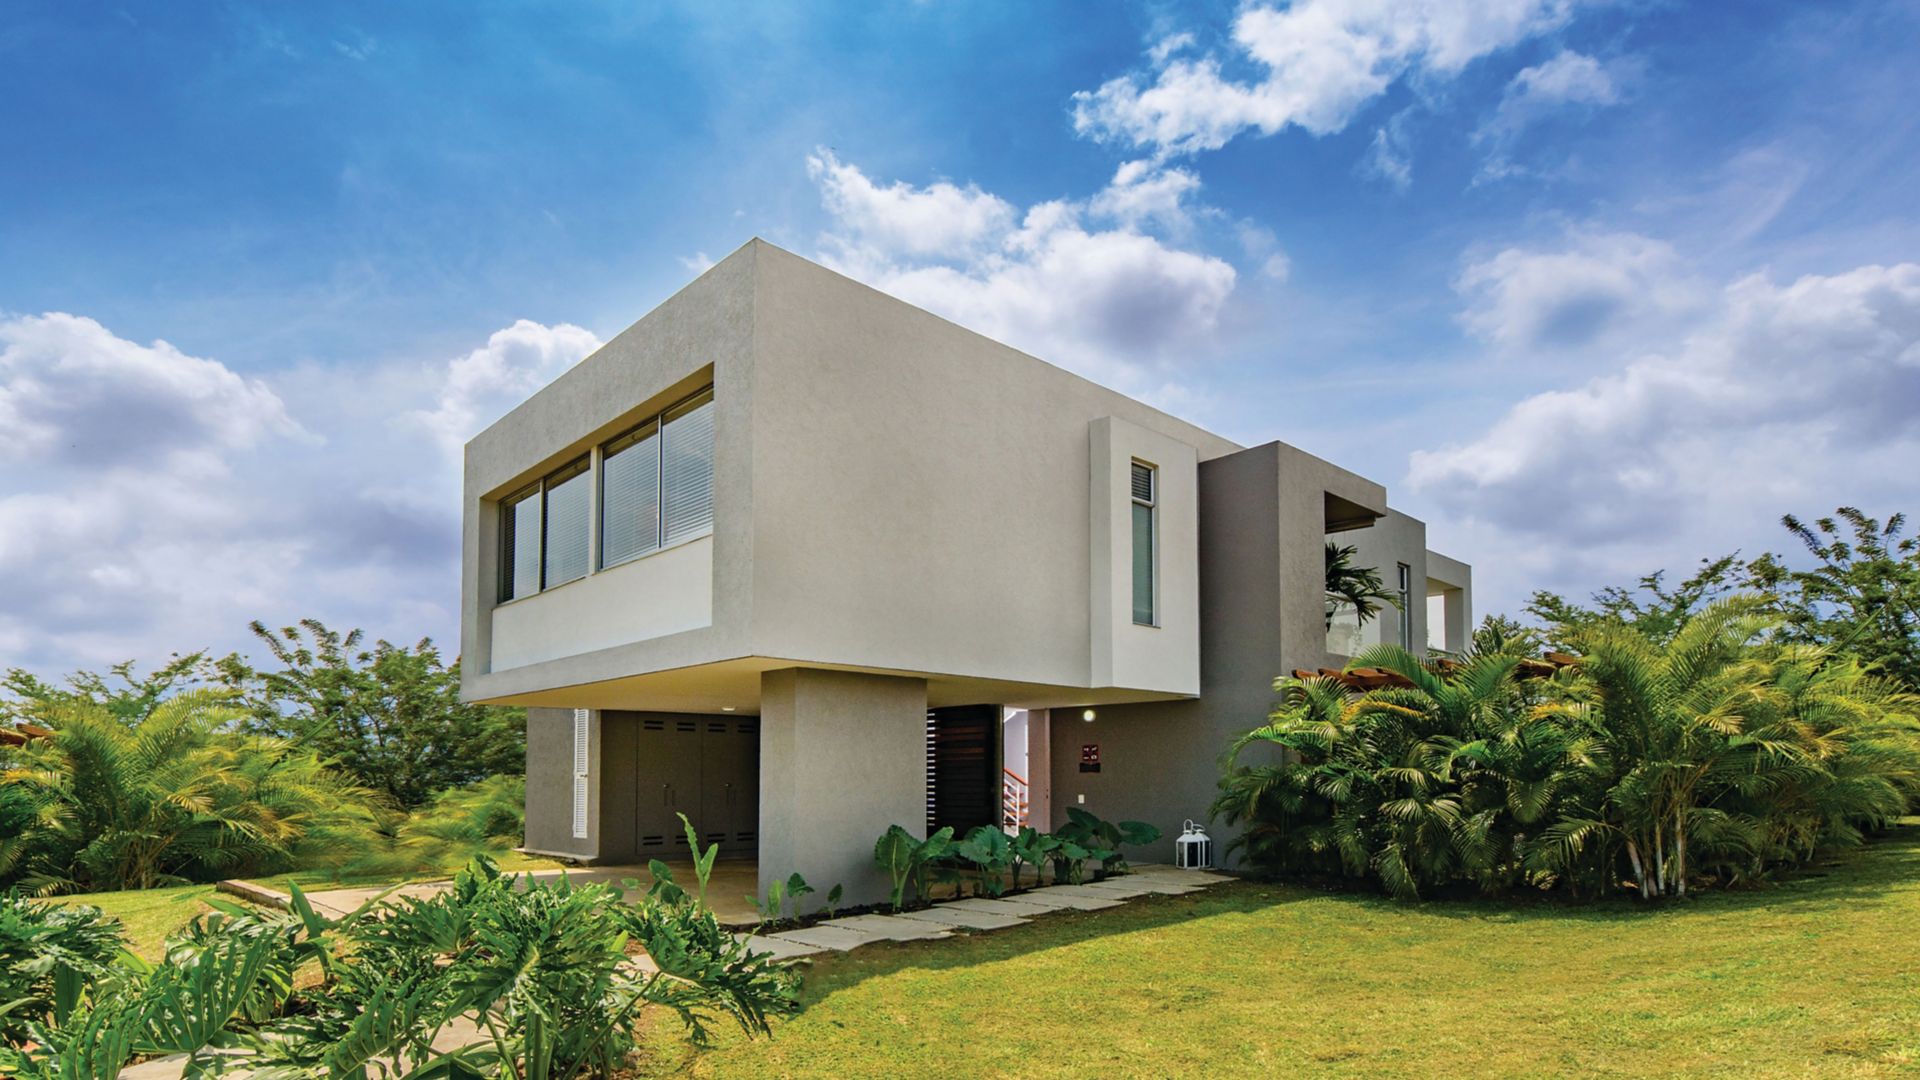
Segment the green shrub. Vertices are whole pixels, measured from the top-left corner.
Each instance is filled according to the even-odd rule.
[[[1395,672],[1408,685],[1358,692],[1328,678],[1284,682],[1285,701],[1269,722],[1234,743],[1233,756],[1254,745],[1284,750],[1277,764],[1231,765],[1212,809],[1245,831],[1234,843],[1256,868],[1272,873],[1317,872],[1367,880],[1407,900],[1452,887],[1491,892],[1526,886],[1591,896],[1630,890],[1641,899],[1684,895],[1697,881],[1743,882],[1810,859],[1822,846],[1852,843],[1906,811],[1920,787],[1920,699],[1820,647],[1781,644],[1768,635],[1775,622],[1757,600],[1735,599],[1674,616],[1670,631],[1657,634],[1612,618],[1568,629],[1564,640],[1580,654],[1551,678],[1519,679],[1527,641],[1503,633],[1481,635],[1465,662],[1432,665],[1390,645],[1368,650],[1352,664]]]
[[[84,987],[106,975],[112,962],[125,946],[119,923],[92,906],[59,905],[0,894],[0,1043],[18,1043],[26,1038],[26,1023],[62,1022],[78,1002]]]
[[[24,1077],[108,1077],[136,1054],[187,1053],[189,1076],[221,1066],[249,1068],[258,1076],[358,1076],[379,1059],[436,1075],[535,1078],[607,1075],[624,1064],[633,1045],[632,1027],[641,1010],[655,1005],[676,1013],[695,1042],[705,1042],[715,1018],[731,1019],[750,1035],[767,1033],[769,1016],[793,1002],[791,975],[752,954],[708,912],[667,881],[631,904],[613,887],[515,879],[479,859],[442,894],[373,904],[338,921],[319,918],[296,889],[294,916],[257,915],[224,905],[168,943],[166,963],[150,967],[125,956],[118,965],[90,969],[73,1007],[62,1017],[45,1008],[21,1025],[34,1050],[18,1038],[0,1052],[0,1070]],[[477,1025],[483,1037],[448,1055],[432,1050],[432,1041],[462,1016]],[[660,970],[643,974],[627,954],[630,940],[642,944]]]

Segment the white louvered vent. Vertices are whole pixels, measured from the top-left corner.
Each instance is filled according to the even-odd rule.
[[[1131,487],[1133,499],[1151,504],[1154,497],[1153,487],[1154,469],[1150,466],[1136,462],[1131,465]]]
[[[572,812],[572,836],[577,839],[585,839],[588,835],[588,789],[590,714],[587,709],[575,709],[573,719],[573,752],[574,764]]]

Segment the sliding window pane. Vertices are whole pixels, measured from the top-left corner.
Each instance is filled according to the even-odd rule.
[[[696,402],[667,417],[663,426],[663,544],[710,531],[712,524],[713,449],[714,445],[713,400],[710,393]]]
[[[501,510],[501,600],[505,601],[533,594],[539,590],[541,520],[540,510],[541,504],[537,488],[503,502]]]
[[[548,588],[586,576],[588,568],[590,474],[584,461],[548,479],[546,487],[546,508],[545,553],[542,588]]]
[[[656,424],[608,445],[602,461],[602,482],[601,565],[607,567],[657,548],[660,534],[660,439]]]

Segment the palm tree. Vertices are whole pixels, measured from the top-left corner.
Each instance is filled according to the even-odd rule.
[[[1395,594],[1387,591],[1377,571],[1372,568],[1355,566],[1353,560],[1358,549],[1353,546],[1340,546],[1330,541],[1325,546],[1326,627],[1331,630],[1336,614],[1343,605],[1354,610],[1358,624],[1362,626],[1377,615],[1382,604],[1399,607],[1399,599]]]
[[[54,733],[22,749],[0,780],[13,803],[31,802],[31,822],[14,850],[5,853],[27,887],[37,893],[144,888],[286,863],[295,849],[333,842],[345,846],[364,834],[380,802],[373,792],[342,779],[311,754],[277,740],[232,732],[240,714],[225,691],[195,688],[153,704],[141,715],[121,717],[98,702],[79,698],[48,703],[39,718]]]

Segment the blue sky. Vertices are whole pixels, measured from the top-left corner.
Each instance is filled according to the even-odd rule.
[[[886,4],[854,6],[27,3],[0,15],[0,572],[17,585],[0,615],[0,662],[57,670],[204,646],[243,647],[248,619],[282,623],[311,614],[399,639],[455,637],[458,443],[754,234],[1250,443],[1281,438],[1385,481],[1395,504],[1429,520],[1432,545],[1477,564],[1480,610],[1513,610],[1535,586],[1580,592],[1725,550],[1782,548],[1777,516],[1855,503],[1879,515],[1920,504],[1920,213],[1920,111],[1913,108],[1920,9],[1910,3],[1702,5],[1531,0],[1178,5]]]

